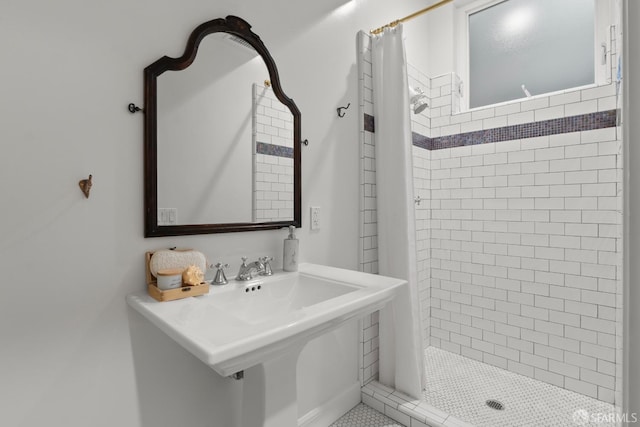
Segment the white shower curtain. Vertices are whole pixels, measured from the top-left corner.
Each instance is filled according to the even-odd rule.
[[[407,70],[402,23],[378,36],[373,36],[372,45],[375,133],[376,182],[379,274],[408,280],[409,285],[402,294],[380,312],[380,349],[379,376],[381,382],[415,398],[420,398],[424,385],[423,346],[420,321],[417,269],[415,221],[413,189],[412,143]]]

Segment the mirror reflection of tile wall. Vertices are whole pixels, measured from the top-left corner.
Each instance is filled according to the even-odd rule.
[[[293,117],[290,112],[275,96],[272,89],[262,84],[253,84],[253,132],[254,154],[253,222],[292,220],[293,216]]]

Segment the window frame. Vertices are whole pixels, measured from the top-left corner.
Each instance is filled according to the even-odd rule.
[[[522,98],[471,108],[469,108],[470,57],[469,44],[469,16],[476,13],[509,0],[462,0],[460,6],[456,7],[454,20],[455,30],[455,69],[462,82],[459,91],[461,95],[460,106],[461,112],[480,110],[486,108],[554,95],[560,93],[594,87],[611,83],[613,78],[612,73],[612,66],[610,61],[611,49],[610,28],[612,21],[609,11],[611,0],[595,0],[594,17],[594,83],[526,97],[523,93]],[[601,63],[602,53],[601,43],[606,43],[607,54],[605,63]]]

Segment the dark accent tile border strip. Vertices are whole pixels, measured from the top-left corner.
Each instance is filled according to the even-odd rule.
[[[371,132],[375,132],[375,122],[374,117],[370,115],[365,113],[364,116],[364,130],[367,131]]]
[[[412,139],[413,145],[424,149],[431,150],[432,145],[432,141],[433,139],[420,134],[415,132],[412,132]]]
[[[592,130],[616,126],[616,109],[602,112],[598,112],[574,116],[509,126],[440,137],[430,138],[428,150],[435,150],[463,146],[537,137],[558,134]]]
[[[451,148],[462,146],[490,143],[558,134],[592,130],[617,126],[617,110],[607,110],[607,111],[591,113],[568,117],[528,123],[497,128],[431,138],[416,133],[412,133],[413,145],[429,150],[435,150]],[[373,125],[373,117],[365,115],[365,130],[375,131],[367,129],[368,116]]]
[[[293,158],[293,148],[272,144],[260,142],[256,142],[256,153],[261,154],[289,158]]]

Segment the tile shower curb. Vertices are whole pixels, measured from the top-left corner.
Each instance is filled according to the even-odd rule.
[[[408,427],[475,427],[474,425],[459,419],[423,401],[415,399],[395,390],[385,386],[374,380],[363,386],[361,390],[363,403],[382,413],[395,421]]]

